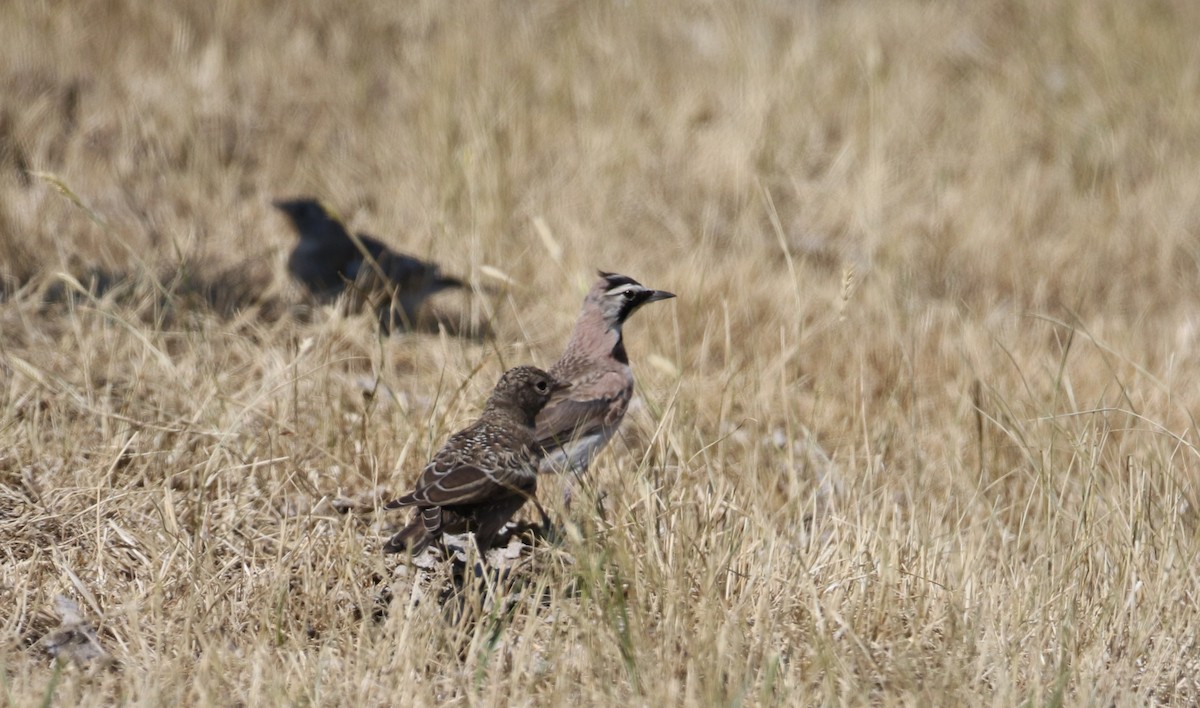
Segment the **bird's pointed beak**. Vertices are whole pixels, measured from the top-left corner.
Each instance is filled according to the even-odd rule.
[[[569,389],[573,386],[571,383],[566,381],[558,380],[551,386],[551,393]]]
[[[660,290],[654,290],[646,300],[647,303],[652,302],[674,298],[677,296],[673,293]]]

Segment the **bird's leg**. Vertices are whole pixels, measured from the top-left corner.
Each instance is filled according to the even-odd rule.
[[[476,543],[482,557],[486,559],[486,553],[494,544],[500,532],[526,500],[524,496],[514,495],[494,503],[491,507],[477,511],[476,516],[477,525],[474,531]]]
[[[564,508],[569,512],[575,493],[577,487],[583,491],[587,490],[588,480],[584,477],[587,470],[587,464],[579,465],[569,461],[563,475],[564,479],[563,496]]]
[[[578,479],[578,474],[573,466],[569,462],[563,476],[564,481],[562,495],[564,511],[569,513],[573,496],[573,491],[575,483]]]
[[[478,531],[474,535],[475,542],[479,559],[479,563],[482,567],[487,565],[487,551],[495,537],[484,538]]]
[[[552,528],[552,523],[550,517],[536,498],[531,497],[531,501],[532,501],[541,518],[543,535],[548,536]]]

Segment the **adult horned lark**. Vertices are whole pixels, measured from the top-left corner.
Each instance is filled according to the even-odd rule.
[[[415,506],[418,512],[410,523],[385,544],[384,552],[396,552],[409,549],[414,555],[439,538],[448,526],[459,526],[464,521],[473,529],[480,554],[484,554],[499,532],[526,501],[533,501],[546,523],[545,513],[535,498],[538,454],[534,439],[535,419],[552,395],[570,387],[536,367],[521,366],[509,370],[500,378],[479,419],[467,428],[452,435],[422,471],[413,491],[388,504],[386,508]]]
[[[552,376],[571,384],[571,388],[554,395],[537,418],[536,439],[544,454],[540,467],[540,472],[559,472],[567,470],[579,475],[587,469],[592,459],[607,443],[619,427],[632,396],[634,380],[622,336],[622,326],[631,314],[645,304],[675,297],[673,293],[647,288],[627,276],[600,271],[599,277],[586,296],[572,334],[562,355],[550,370]]]
[[[442,274],[438,265],[396,252],[368,234],[357,234],[357,244],[342,223],[317,200],[309,198],[274,200],[273,205],[287,215],[300,240],[288,258],[288,271],[315,296],[324,299],[331,299],[346,290],[351,294],[351,307],[358,309],[366,304],[375,310],[384,329],[389,330],[395,326],[406,327],[414,322],[420,305],[429,297],[441,290],[464,287],[462,280]]]

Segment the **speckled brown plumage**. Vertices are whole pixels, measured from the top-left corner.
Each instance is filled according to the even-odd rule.
[[[411,523],[386,543],[385,553],[409,549],[415,554],[440,537],[447,526],[465,521],[473,529],[481,554],[490,546],[496,535],[526,501],[535,500],[539,452],[535,446],[534,425],[536,416],[553,394],[568,387],[539,368],[524,366],[509,370],[501,377],[478,420],[468,427],[452,435],[422,471],[413,491],[388,504],[388,508],[415,506],[418,511]]]

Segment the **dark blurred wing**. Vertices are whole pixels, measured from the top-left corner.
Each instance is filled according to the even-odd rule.
[[[426,281],[431,279],[434,274],[434,268],[429,264],[412,257],[406,255],[388,251],[378,258],[381,269],[390,281],[402,289],[425,289]]]
[[[416,258],[391,250],[381,242],[365,234],[357,234],[363,246],[374,262],[373,264],[360,256],[360,264],[354,273],[349,275],[360,278],[359,286],[364,288],[379,287],[388,284],[403,287],[410,283],[422,282],[430,276],[430,265]]]

